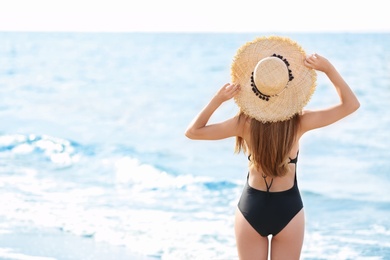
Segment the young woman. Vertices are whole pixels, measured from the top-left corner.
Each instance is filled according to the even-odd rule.
[[[215,140],[236,137],[236,152],[244,151],[248,156],[249,166],[247,181],[238,204],[235,219],[235,233],[239,259],[268,259],[269,254],[272,259],[299,259],[303,243],[305,223],[303,205],[297,183],[296,171],[299,149],[299,140],[308,131],[332,124],[357,110],[360,105],[358,100],[348,85],[332,64],[325,58],[317,54],[307,56],[301,47],[289,38],[273,36],[259,38],[247,43],[238,50],[232,65],[232,82],[224,85],[190,124],[184,135],[191,139],[202,140]],[[326,109],[315,111],[303,110],[316,88],[316,71],[323,72],[331,81],[340,99],[339,103]],[[214,124],[208,124],[210,117],[222,103],[233,98],[240,109],[238,115],[223,122]]]

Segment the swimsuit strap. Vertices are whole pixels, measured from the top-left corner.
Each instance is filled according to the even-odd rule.
[[[290,160],[289,164],[290,163],[296,164],[298,160],[299,150],[298,151],[296,157],[293,159],[289,158]]]
[[[296,167],[297,169],[296,165],[298,160],[299,150],[298,151],[296,157],[293,159],[289,158],[290,160],[289,164],[290,163],[291,163],[295,164],[295,168],[294,181],[294,185],[297,185],[297,180]]]
[[[271,180],[270,184],[268,185],[267,179],[266,181],[267,176],[263,174],[262,176],[264,180],[267,190],[268,193],[271,187],[273,182],[273,177]],[[249,155],[248,156],[248,160],[250,161],[251,154]],[[247,178],[248,179],[249,177],[249,172]]]
[[[274,178],[271,178],[271,180],[269,184],[269,186],[267,181],[267,179],[266,181],[267,176],[263,174],[262,176],[264,180],[267,190],[268,193],[273,183]],[[298,149],[297,155],[294,159],[288,158],[290,159],[289,163],[296,164],[297,164],[299,151]],[[296,173],[296,169],[295,172],[294,184],[298,183],[297,182]],[[249,162],[250,161],[251,153],[248,157]],[[249,173],[248,176],[249,178]]]
[[[266,175],[262,175],[263,178],[266,186],[267,187],[267,191],[268,193],[272,185],[274,179],[272,178],[271,177],[271,181],[269,185],[268,184],[267,180],[266,179],[267,176]]]
[[[296,158],[293,159],[289,158],[290,159],[289,163],[294,164],[296,164],[298,160],[297,156]]]
[[[296,157],[294,159],[288,158],[290,159],[289,163],[291,163],[296,164],[298,160],[299,150],[298,151]],[[248,161],[250,161],[251,155],[250,153],[248,156]]]

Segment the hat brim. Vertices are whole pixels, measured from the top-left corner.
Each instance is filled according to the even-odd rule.
[[[296,114],[301,112],[303,108],[309,101],[315,90],[317,75],[315,70],[307,68],[304,64],[304,60],[306,55],[303,49],[297,43],[286,37],[272,36],[268,37],[260,37],[246,44],[239,48],[233,60],[231,68],[231,73],[232,83],[241,85],[241,89],[234,99],[236,103],[245,114],[262,122],[275,122],[288,120]],[[288,83],[287,88],[275,97],[271,97],[268,101],[262,100],[253,93],[251,83],[251,75],[258,62],[264,58],[272,56],[273,54],[282,55],[289,63],[294,79]]]

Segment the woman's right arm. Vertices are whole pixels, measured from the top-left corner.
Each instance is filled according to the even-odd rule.
[[[340,103],[327,109],[314,111],[304,111],[301,117],[301,130],[304,132],[329,125],[345,117],[357,110],[361,106],[357,98],[351,89],[333,65],[325,58],[317,54],[315,54],[306,58],[304,63],[308,67],[325,73],[334,86],[340,99]]]
[[[218,107],[224,102],[233,98],[237,94],[240,89],[239,85],[231,84],[228,83],[223,86],[210,101],[200,112],[193,120],[189,125],[185,133],[188,138],[198,140],[217,140],[239,135],[240,135],[242,131],[242,127],[240,127],[238,118],[237,116],[229,119],[223,122],[212,124],[208,124],[209,119]]]

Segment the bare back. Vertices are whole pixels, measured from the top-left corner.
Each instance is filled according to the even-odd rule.
[[[287,190],[291,188],[294,184],[296,168],[296,164],[289,164],[288,167],[289,169],[286,175],[282,177],[274,177],[272,186],[270,188],[269,192],[278,192]],[[249,159],[248,166],[249,177],[248,181],[249,185],[255,189],[265,191],[267,190],[267,185],[264,181],[263,175],[264,175],[260,168],[258,171],[254,166]],[[242,132],[242,137],[245,141],[247,148],[247,156],[251,155],[250,138],[250,119],[246,117],[246,120],[241,120],[243,121],[238,123],[242,125],[238,127],[244,130]],[[297,158],[299,150],[299,140],[302,135],[301,131],[298,131],[297,141],[294,144],[292,149],[289,154],[289,158],[293,159]]]

